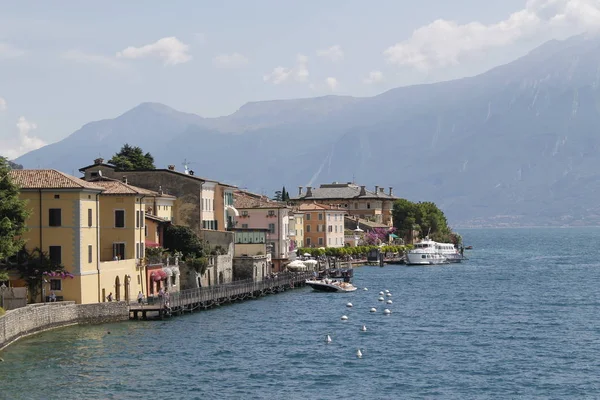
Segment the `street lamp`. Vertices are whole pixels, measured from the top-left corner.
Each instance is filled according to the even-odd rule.
[[[2,303],[1,307],[4,308],[4,294],[7,289],[7,287],[3,282],[1,286],[0,284],[0,292]]]

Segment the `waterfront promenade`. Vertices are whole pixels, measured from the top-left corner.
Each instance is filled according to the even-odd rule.
[[[278,274],[276,277],[259,281],[247,280],[203,288],[190,289],[172,293],[166,297],[149,299],[148,303],[130,302],[129,307],[130,318],[134,319],[154,317],[163,318],[167,316],[180,315],[186,312],[192,312],[198,310],[205,310],[219,305],[257,298],[303,286],[306,280],[312,276],[312,272],[305,272],[297,273],[288,272]]]

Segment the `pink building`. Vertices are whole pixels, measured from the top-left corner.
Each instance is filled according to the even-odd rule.
[[[290,208],[284,203],[270,200],[267,197],[243,191],[236,191],[234,194],[234,206],[238,211],[239,215],[235,217],[234,222],[236,228],[241,229],[267,229],[266,239],[267,243],[267,252],[271,253],[273,271],[280,271],[282,265],[288,261],[289,257],[289,248],[290,244],[289,237],[289,214]]]

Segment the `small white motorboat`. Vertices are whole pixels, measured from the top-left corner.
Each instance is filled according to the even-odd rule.
[[[323,279],[321,280],[307,280],[306,284],[312,287],[315,291],[332,292],[349,292],[357,290],[357,287],[356,287],[350,283],[337,280],[327,279]]]

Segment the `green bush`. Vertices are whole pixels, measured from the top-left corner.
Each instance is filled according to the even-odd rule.
[[[5,314],[5,310],[1,307],[0,308],[0,316],[3,316]]]

